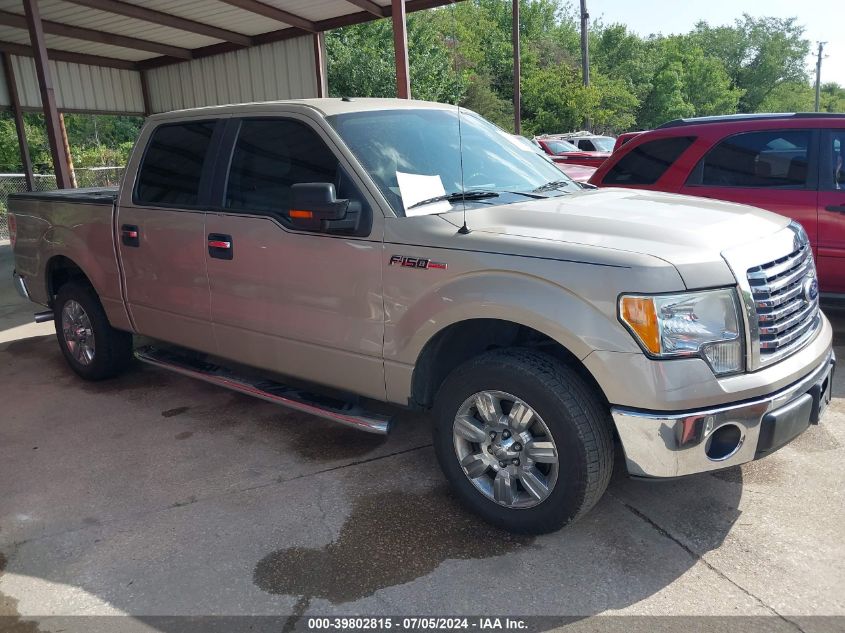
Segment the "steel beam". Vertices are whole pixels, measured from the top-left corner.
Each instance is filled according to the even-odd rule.
[[[315,33],[313,36],[314,54],[317,94],[317,98],[323,98],[328,96],[328,92],[326,72],[325,38],[323,33]]]
[[[161,55],[165,55],[187,59],[191,58],[190,50],[146,40],[50,21],[42,20],[42,25],[45,33],[59,36],[117,46],[131,49],[151,52]],[[28,29],[25,16],[5,11],[0,11],[0,25],[23,29]]]
[[[408,56],[407,27],[405,0],[392,0],[392,15],[394,48],[396,71],[396,95],[400,98],[409,99],[411,94]]]
[[[370,0],[346,0],[351,4],[357,6],[367,12],[378,17],[388,17],[389,12],[386,8]]]
[[[321,20],[314,23],[317,31],[321,32],[352,25],[364,23],[376,19],[373,13],[363,11]],[[293,27],[286,28],[255,35],[251,38],[253,46],[271,43],[308,35],[308,31]],[[243,48],[227,42],[223,42],[191,50],[194,59],[203,58],[234,51]],[[405,5],[406,13],[444,6],[460,0],[406,0]],[[179,59],[166,56],[162,56],[140,61],[136,64],[138,69],[151,69],[179,63]],[[392,15],[392,7],[385,7],[386,18]]]
[[[10,99],[10,103],[14,119],[21,160],[25,176],[26,187],[28,191],[33,191],[34,185],[33,169],[26,136],[25,126],[23,118],[14,70],[9,53],[3,52],[2,57],[3,70]]]
[[[152,114],[151,100],[150,95],[148,81],[147,71],[141,69],[139,72],[142,94],[143,108],[145,117]]]
[[[107,67],[130,70],[138,70],[138,65],[133,61],[53,49],[47,49],[49,59],[53,60],[103,67]],[[32,47],[22,44],[0,41],[0,52],[6,52],[17,56],[34,57],[35,53]]]
[[[62,142],[62,128],[56,103],[47,51],[44,41],[44,35],[37,0],[22,0],[29,29],[30,37],[45,120],[45,125],[50,148],[57,185],[61,189],[70,188],[72,184],[69,166],[69,160]]]
[[[314,22],[300,16],[256,0],[220,0],[223,2],[230,5],[292,26],[310,32],[316,32],[316,28]]]
[[[230,42],[244,47],[252,45],[251,38],[246,35],[152,9],[119,0],[66,0],[72,3],[94,9],[117,14],[176,29]]]

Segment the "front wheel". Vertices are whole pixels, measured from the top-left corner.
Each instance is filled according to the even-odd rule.
[[[542,533],[556,530],[586,513],[599,499],[608,485],[613,466],[613,446],[609,413],[593,391],[575,371],[548,355],[528,349],[512,349],[489,352],[458,367],[448,376],[439,390],[435,404],[434,445],[441,468],[464,504],[488,521],[509,531],[531,533]]]
[[[60,347],[66,360],[75,373],[87,380],[95,381],[115,376],[125,368],[132,356],[132,334],[114,329],[110,324],[103,308],[93,288],[85,284],[70,282],[61,287],[54,303],[54,315],[56,331]]]

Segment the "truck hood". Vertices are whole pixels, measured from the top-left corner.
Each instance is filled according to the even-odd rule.
[[[468,229],[521,239],[529,238],[592,246],[655,256],[675,266],[688,288],[733,284],[735,280],[722,256],[722,252],[773,234],[790,224],[790,219],[754,207],[695,197],[640,190],[615,188],[581,192],[553,198],[487,207],[467,209],[466,220]],[[441,216],[458,227],[463,223],[463,211],[453,211]]]

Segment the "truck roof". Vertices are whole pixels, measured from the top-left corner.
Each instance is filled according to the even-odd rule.
[[[392,98],[369,98],[343,97],[341,98],[321,98],[284,100],[210,106],[171,111],[154,115],[149,118],[154,120],[185,117],[190,116],[215,116],[227,114],[240,114],[254,112],[267,112],[277,108],[281,109],[285,106],[295,105],[307,107],[315,110],[326,116],[349,113],[368,111],[405,109],[445,109],[456,107],[451,105],[427,101]]]

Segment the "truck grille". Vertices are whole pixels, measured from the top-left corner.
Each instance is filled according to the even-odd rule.
[[[770,262],[749,269],[747,275],[758,319],[758,336],[760,367],[769,364],[787,356],[800,348],[812,338],[821,321],[815,267],[810,245],[806,240],[802,240],[790,254]]]

